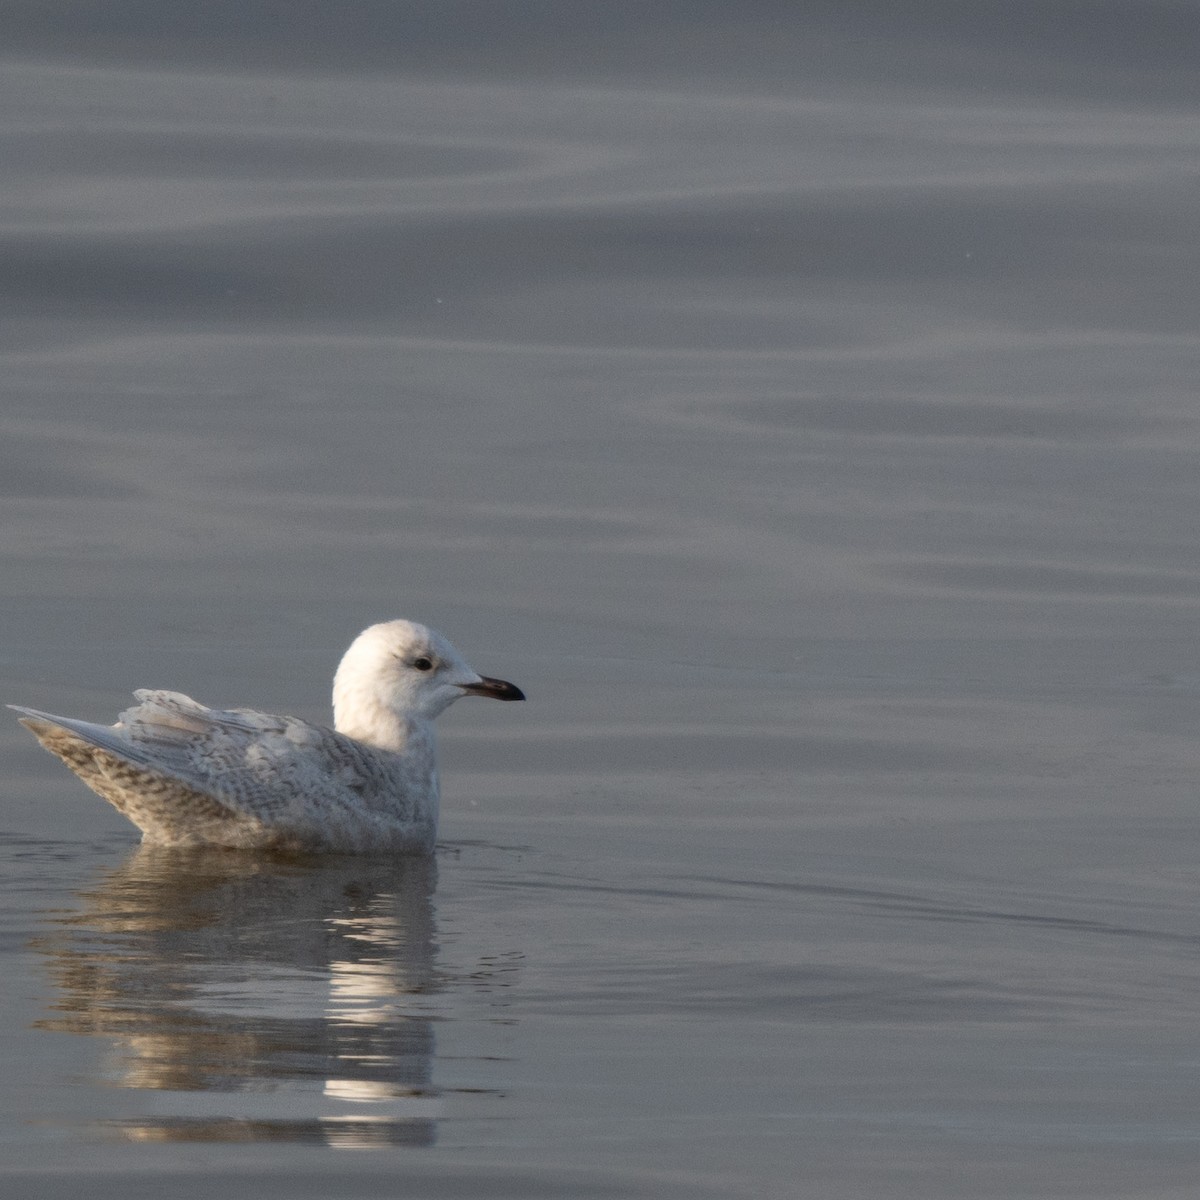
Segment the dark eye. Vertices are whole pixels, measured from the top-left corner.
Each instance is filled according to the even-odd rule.
[[[432,670],[433,666],[432,660],[428,657],[422,656],[415,659],[412,664],[415,669],[424,672]]]

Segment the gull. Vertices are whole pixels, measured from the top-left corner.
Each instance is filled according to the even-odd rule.
[[[219,846],[245,850],[431,853],[435,844],[440,800],[433,719],[464,694],[524,701],[522,690],[507,681],[476,674],[444,636],[416,622],[395,620],[370,626],[357,637],[343,656],[333,683],[333,729],[290,717],[243,709],[213,710],[176,691],[137,690],[137,705],[121,713],[116,723],[108,727],[10,704],[41,744],[142,831],[144,843],[166,846]]]

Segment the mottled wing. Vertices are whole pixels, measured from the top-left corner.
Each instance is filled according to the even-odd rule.
[[[158,840],[214,839],[213,825],[243,825],[244,836],[218,839],[251,844],[264,840],[260,835],[276,829],[290,841],[337,841],[340,834],[386,804],[395,788],[386,763],[377,752],[333,731],[294,718],[243,710],[212,710],[179,693],[145,690],[134,693],[140,703],[122,713],[115,726],[103,726],[21,708],[25,721],[47,748],[61,757],[92,787]]]
[[[140,704],[122,713],[117,727],[133,749],[158,769],[216,797],[247,817],[272,825],[281,823],[289,812],[301,817],[310,806],[325,811],[343,806],[360,807],[371,793],[387,786],[376,754],[336,732],[292,717],[247,710],[210,709],[176,692],[141,690],[134,693]]]

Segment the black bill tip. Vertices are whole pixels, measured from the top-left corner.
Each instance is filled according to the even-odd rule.
[[[484,677],[478,683],[461,685],[465,693],[506,701],[522,701],[526,699],[525,694],[512,683],[500,679]]]

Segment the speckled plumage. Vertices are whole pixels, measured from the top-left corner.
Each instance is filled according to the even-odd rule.
[[[462,694],[476,694],[511,700],[524,697],[512,684],[480,676],[470,669],[446,639],[421,625],[395,620],[366,629],[346,652],[335,678],[335,729],[328,729],[294,718],[241,709],[213,710],[177,692],[149,690],[136,691],[137,705],[122,713],[114,726],[98,725],[15,706],[24,725],[87,784],[141,829],[144,841],[162,845],[219,845],[244,849],[431,852],[436,837],[439,794],[433,719]]]

